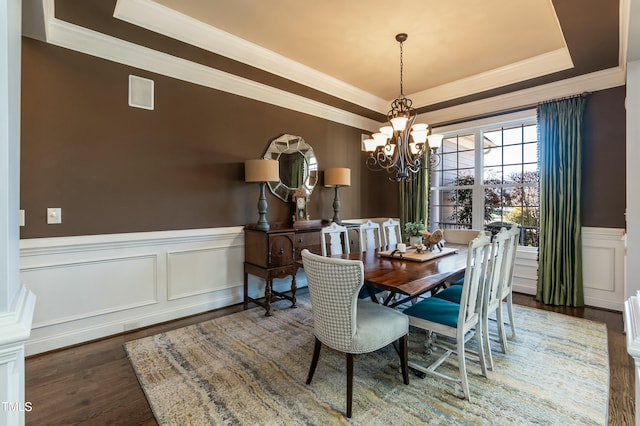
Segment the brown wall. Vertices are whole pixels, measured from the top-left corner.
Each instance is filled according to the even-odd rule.
[[[341,190],[342,218],[397,214],[397,201],[392,208],[384,191],[395,191],[396,186],[389,181],[376,186],[376,196],[368,197],[369,185],[361,183],[370,172],[363,170],[359,130],[315,117],[162,76],[24,38],[23,43],[21,176],[21,206],[26,212],[26,226],[21,229],[21,238],[29,238],[232,226],[256,222],[258,185],[244,183],[243,160],[262,157],[271,140],[285,133],[300,135],[314,148],[321,171],[329,167],[348,167],[352,169],[352,186]],[[155,111],[128,107],[128,77],[129,73],[155,80]],[[332,217],[333,190],[317,186],[311,197],[310,214],[313,219]],[[289,206],[268,193],[268,221],[286,221],[289,217]],[[46,207],[61,207],[63,222],[58,225],[46,225]]]
[[[583,143],[581,211],[583,226],[598,227],[625,228],[625,199],[626,183],[626,123],[625,98],[626,88],[623,86],[615,88],[592,93],[588,98],[584,119],[585,135]]]
[[[26,226],[21,229],[21,238],[27,238],[235,226],[256,222],[258,185],[244,183],[243,160],[262,157],[271,140],[285,133],[300,135],[314,147],[321,171],[329,167],[348,167],[352,169],[352,187],[341,188],[342,218],[398,216],[397,184],[389,181],[386,172],[369,172],[364,165],[366,154],[360,151],[360,130],[297,112],[162,76],[24,38],[23,45],[21,174],[21,206],[26,212]],[[592,93],[589,98],[585,119],[586,131],[583,154],[583,226],[624,227],[625,153],[625,134],[624,87]],[[155,80],[155,111],[128,107],[127,100],[129,73]],[[333,190],[318,186],[312,195],[309,209],[312,219],[332,217]],[[269,222],[288,221],[291,207],[268,193]],[[46,225],[46,207],[62,207],[63,223],[58,225]]]

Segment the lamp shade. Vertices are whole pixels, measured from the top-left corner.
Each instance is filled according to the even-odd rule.
[[[350,186],[350,168],[330,168],[325,170],[324,177],[324,182],[325,186]]]
[[[245,182],[275,182],[279,181],[279,164],[278,160],[261,159],[245,160]]]

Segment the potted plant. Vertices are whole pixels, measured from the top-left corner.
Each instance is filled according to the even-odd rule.
[[[422,237],[419,232],[427,229],[425,225],[421,220],[417,222],[406,222],[404,228],[405,234],[405,238],[409,237],[408,238],[410,244],[422,244]]]

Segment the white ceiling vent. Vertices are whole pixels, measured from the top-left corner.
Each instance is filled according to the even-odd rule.
[[[154,110],[154,81],[152,80],[132,75],[129,75],[129,105],[133,107],[141,108],[150,110]]]

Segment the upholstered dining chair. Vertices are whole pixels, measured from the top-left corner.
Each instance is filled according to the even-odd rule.
[[[346,354],[347,394],[346,416],[351,418],[352,410],[353,380],[353,355],[373,352],[397,341],[404,384],[409,385],[407,358],[407,350],[409,326],[409,320],[407,316],[395,310],[368,300],[358,299],[358,294],[364,280],[364,269],[361,261],[323,257],[312,253],[305,249],[301,253],[311,300],[315,341],[314,351],[306,383],[311,384],[318,361],[322,344]]]
[[[350,249],[348,233],[348,229],[344,226],[339,225],[334,222],[328,226],[321,229],[321,252],[323,256],[327,256],[327,235],[329,242],[329,255],[350,254]]]
[[[491,247],[489,236],[481,235],[470,242],[467,258],[464,283],[461,287],[461,302],[457,303],[435,297],[431,297],[424,299],[404,310],[404,314],[409,315],[409,322],[411,326],[427,331],[430,339],[432,333],[442,336],[446,336],[455,341],[455,345],[448,345],[445,339],[440,338],[432,345],[442,347],[444,353],[436,360],[427,366],[409,360],[409,366],[417,370],[452,382],[460,386],[465,399],[470,400],[470,395],[467,375],[466,362],[467,356],[466,343],[475,336],[477,344],[477,354],[483,376],[487,377],[487,371],[483,348],[481,312],[482,304],[482,287],[486,279],[488,270],[488,260]],[[457,354],[459,377],[455,377],[435,370],[453,353]]]
[[[365,223],[362,223],[359,228],[360,230],[360,243],[361,251],[370,251],[374,250],[379,249],[384,245],[383,238],[379,224],[369,220]]]
[[[400,226],[400,222],[391,218],[386,221],[382,223],[382,228],[384,239],[384,245],[394,245],[402,242],[402,235]]]

